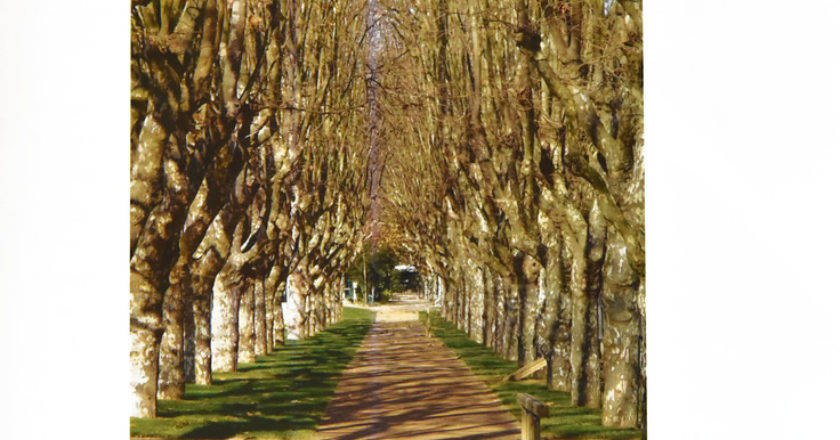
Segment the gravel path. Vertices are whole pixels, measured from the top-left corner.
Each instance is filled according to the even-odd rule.
[[[438,339],[426,337],[424,327],[418,320],[417,310],[426,310],[426,304],[411,297],[395,297],[391,305],[375,307],[377,314],[376,321],[340,380],[336,392],[317,430],[320,437],[333,439],[519,439],[519,428],[514,418],[481,380],[474,376],[464,362]]]

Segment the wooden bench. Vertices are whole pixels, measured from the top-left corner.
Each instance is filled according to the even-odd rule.
[[[545,417],[549,415],[549,407],[544,403],[529,394],[519,393],[517,397],[518,402],[522,410],[522,419],[521,421],[522,427],[521,431],[522,435],[522,440],[539,440],[540,436],[540,418]]]
[[[523,379],[533,374],[542,369],[546,368],[547,362],[545,358],[539,358],[527,363],[517,370],[504,378],[504,381],[518,381]]]

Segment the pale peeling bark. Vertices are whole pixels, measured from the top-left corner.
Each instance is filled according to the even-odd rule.
[[[156,415],[156,389],[158,366],[157,362],[158,338],[153,331],[141,327],[130,331],[130,370],[129,383],[131,391],[129,395],[130,413],[131,417],[152,417]]]
[[[195,340],[196,332],[194,312],[194,299],[191,291],[185,293],[185,301],[183,315],[183,337],[184,341],[183,360],[183,366],[182,370],[185,383],[195,383],[195,357],[196,353]],[[187,288],[191,288],[188,283]]]
[[[547,386],[551,389],[569,391],[571,370],[569,346],[570,332],[570,322],[568,298],[562,284],[562,265],[560,259],[561,247],[560,238],[548,217],[541,211],[538,216],[544,245],[546,246],[545,265],[541,272],[541,286],[545,299],[537,334],[545,345],[542,351],[547,360],[546,377]]]
[[[502,278],[502,287],[505,297],[505,305],[503,310],[503,314],[505,321],[503,332],[503,351],[500,353],[508,359],[519,361],[520,357],[519,344],[519,337],[521,330],[519,326],[521,322],[520,315],[519,291],[518,286],[511,280],[506,278]]]
[[[317,320],[314,312],[315,308],[314,304],[316,297],[313,292],[310,291],[308,295],[304,299],[305,316],[304,321],[302,339],[310,338],[315,332],[315,328],[317,324]]]
[[[267,311],[266,324],[266,331],[267,349],[270,353],[278,344],[278,340],[275,338],[276,328],[281,328],[276,326],[282,322],[282,298],[285,284],[281,278],[283,270],[281,264],[275,262],[264,281],[264,290],[266,297],[266,307]]]
[[[568,290],[564,288],[562,281],[562,268],[558,252],[549,252],[551,259],[546,268],[546,288],[550,299],[547,300],[546,316],[554,316],[550,321],[548,337],[549,351],[548,368],[549,376],[547,380],[549,388],[567,391],[571,389],[571,379],[572,373],[570,360],[571,356],[571,299]]]
[[[517,338],[517,359],[520,365],[536,359],[536,348],[534,343],[536,327],[537,301],[537,284],[540,267],[538,260],[526,254],[521,261],[517,273],[519,304],[519,332]]]
[[[210,370],[227,371],[236,368],[238,354],[248,353],[252,322],[256,352],[267,353],[279,332],[282,345],[283,318],[275,283],[256,293],[247,290],[243,309],[242,350],[237,354],[239,306],[243,278],[264,277],[269,264],[284,265],[304,254],[337,262],[323,272],[330,274],[346,263],[346,247],[357,240],[364,210],[353,207],[350,220],[340,217],[325,226],[314,216],[297,218],[302,243],[320,243],[315,246],[287,245],[289,217],[266,215],[278,230],[265,240],[263,212],[274,211],[274,202],[257,201],[248,213],[254,229],[259,224],[261,234],[251,235],[245,248],[267,246],[270,250],[248,253],[236,243],[230,247],[231,226],[241,218],[245,188],[238,186],[230,196],[233,207],[221,215],[223,226],[209,233],[211,243],[199,251],[195,249],[231,186],[226,183],[247,162],[253,185],[285,193],[299,179],[312,181],[304,192],[311,206],[335,206],[333,193],[356,194],[364,187],[362,165],[360,150],[352,149],[363,132],[363,120],[354,114],[352,103],[360,100],[364,82],[356,78],[356,59],[340,48],[356,42],[345,36],[364,29],[360,21],[348,15],[348,4],[292,2],[277,22],[270,14],[278,6],[237,0],[225,3],[197,1],[133,4],[132,39],[131,335],[132,415],[154,416],[158,355],[161,363],[161,397],[178,398],[183,389],[183,341],[194,341],[195,373],[197,383],[210,383]],[[340,298],[333,299],[332,277],[328,276],[302,303],[304,335],[312,334],[340,317]],[[285,131],[296,137],[280,154],[280,173],[259,162],[257,150],[282,124],[295,128]],[[201,209],[199,220],[185,223],[186,208],[193,202],[198,183],[205,175],[208,189],[216,194],[215,205]],[[322,145],[337,145],[348,164],[349,177],[316,177],[323,159],[331,175],[335,150]],[[328,26],[335,30],[356,23],[352,32],[332,32],[332,39],[311,38],[324,18],[333,20]],[[284,86],[280,80],[286,70],[292,70],[292,100],[279,96]],[[261,45],[267,41],[274,50],[268,60],[260,57]],[[313,145],[310,156],[300,159],[304,144]],[[344,87],[341,93],[333,93],[332,80]],[[257,123],[251,124],[256,107],[262,109]],[[186,302],[184,296],[192,287],[196,297]],[[291,117],[271,119],[274,111]],[[282,55],[285,51],[293,53],[291,63]],[[157,349],[163,330],[164,350]],[[282,35],[290,35],[291,47],[285,43]],[[309,283],[296,289],[309,293]],[[266,87],[272,99],[263,100]],[[315,191],[326,193],[312,199]]]
[[[131,199],[130,218],[130,248],[133,253],[145,223],[152,208],[159,198],[160,188],[160,176],[162,172],[162,161],[164,146],[169,134],[158,120],[159,115],[151,107],[147,112],[140,132],[136,150],[132,156],[130,194]]]
[[[213,300],[211,320],[212,328],[211,339],[212,359],[211,364],[212,372],[233,372],[236,368],[239,337],[238,320],[239,295],[235,292],[236,288],[231,281],[231,275],[229,270],[222,269],[217,276],[213,286]]]
[[[488,347],[492,347],[494,335],[495,318],[494,313],[494,304],[496,299],[493,293],[492,285],[492,281],[489,277],[488,271],[483,265],[480,269],[483,302],[482,307],[482,320],[481,343]]]
[[[192,306],[195,332],[194,370],[195,384],[208,385],[212,383],[211,372],[211,324],[212,280],[204,280],[195,282],[197,288]]]
[[[639,356],[639,317],[637,301],[639,277],[629,264],[627,247],[620,235],[610,232],[607,238],[603,294],[605,306],[604,361],[605,366],[602,423],[607,426],[629,427],[637,424],[639,396],[637,379]]]
[[[286,294],[286,281],[282,281],[277,284],[274,305],[273,330],[273,345],[276,347],[284,346],[286,341],[285,332],[286,328],[284,320],[284,305],[287,297]]]
[[[255,343],[254,351],[256,356],[264,355],[268,353],[267,340],[267,304],[264,286],[264,280],[258,277],[254,289],[255,302],[254,319]]]
[[[131,297],[130,304],[130,328],[132,333],[137,333],[132,339],[132,345],[130,355],[130,371],[132,396],[131,415],[138,417],[154,417],[156,413],[156,399],[159,344],[163,331],[161,312],[162,291],[165,287],[166,261],[170,250],[166,244],[173,240],[174,226],[177,222],[175,214],[166,212],[159,205],[151,214],[147,228],[148,232],[142,235],[131,259],[130,286]],[[143,384],[142,380],[150,380],[151,384]]]
[[[470,272],[471,279],[470,312],[470,335],[473,340],[479,343],[484,343],[485,313],[484,311],[485,301],[484,295],[485,291],[482,266],[476,263],[471,263],[468,259],[468,268]]]
[[[285,318],[286,339],[291,340],[297,340],[306,338],[307,315],[306,306],[306,288],[304,279],[299,270],[295,270],[286,280],[286,302],[284,305],[283,318]]]
[[[454,298],[454,311],[455,321],[458,329],[468,334],[469,330],[467,326],[468,298],[468,293],[465,280],[466,276],[462,267],[457,270],[458,276],[455,283]]]
[[[328,305],[327,301],[327,297],[330,291],[329,284],[324,284],[317,297],[316,310],[317,315],[318,313],[318,321],[317,330],[318,332],[326,328],[327,324]]]
[[[536,288],[537,294],[535,312],[535,329],[533,341],[536,355],[536,358],[548,358],[548,343],[545,334],[544,328],[547,327],[546,322],[547,293],[546,288],[546,271],[544,265],[541,265],[537,278],[537,284]],[[533,378],[546,379],[547,375],[547,369],[542,369],[533,374]]]
[[[184,385],[185,381],[183,369],[184,349],[184,287],[182,282],[169,285],[164,300],[163,317],[165,329],[162,339],[159,354],[159,371],[157,398],[162,399],[168,399],[173,400],[182,398],[184,391]],[[183,270],[176,267],[175,270]]]
[[[274,349],[274,336],[276,289],[277,286],[276,281],[270,281],[271,275],[266,277],[263,283],[264,301],[266,311],[265,320],[265,337],[266,352],[271,353]],[[272,272],[276,269],[272,268]]]
[[[251,280],[247,280],[240,297],[239,310],[238,318],[239,340],[237,355],[237,364],[255,362],[255,327],[254,322],[255,316],[255,289],[254,284]]]
[[[568,288],[570,293],[571,323],[571,344],[570,353],[572,402],[576,404],[583,404],[585,400],[585,365],[587,337],[587,313],[589,309],[589,299],[586,288],[586,260],[585,253],[587,225],[578,211],[573,209],[567,209],[568,226],[563,231],[563,258]]]
[[[212,333],[211,322],[211,306],[214,301],[213,294],[215,279],[219,271],[223,267],[229,244],[222,231],[223,215],[219,215],[215,220],[211,230],[205,240],[215,244],[203,250],[200,260],[193,261],[191,265],[193,301],[192,306],[195,331],[194,337],[195,341],[194,367],[195,383],[208,386],[212,381],[211,374],[211,337]]]
[[[585,351],[585,375],[583,388],[584,392],[581,400],[584,405],[590,407],[599,407],[601,403],[601,357],[600,348],[601,342],[599,326],[604,257],[607,228],[606,221],[600,211],[598,202],[595,200],[589,214],[589,223],[587,243],[587,292],[589,299],[589,309],[587,313],[587,323]]]
[[[197,33],[196,12],[205,16],[206,29],[212,28],[215,12],[211,6],[204,11],[205,4],[190,2],[174,8],[162,8],[160,4],[137,6],[132,17],[132,84],[144,86],[132,91],[133,98],[143,98],[148,101],[144,124],[132,148],[131,187],[131,331],[144,333],[133,338],[134,342],[147,341],[146,333],[151,332],[159,340],[166,325],[171,330],[165,342],[178,344],[182,334],[180,313],[176,310],[164,319],[161,315],[163,296],[169,285],[167,276],[178,258],[177,242],[187,209],[198,188],[203,173],[216,151],[213,145],[201,152],[188,151],[186,139],[191,128],[183,123],[200,105],[192,93],[194,84],[189,84],[176,73],[175,66],[189,59],[190,64],[176,66],[185,69],[200,67],[213,50],[201,50],[200,56],[186,56]],[[131,348],[132,382],[140,376],[153,383],[134,387],[134,391],[153,394],[132,397],[132,401],[153,403],[132,406],[132,416],[155,417],[155,390],[158,378],[147,374],[158,361],[158,342],[154,342],[154,350]],[[175,347],[174,351],[167,349],[163,359],[178,358],[183,347]],[[178,396],[178,375],[183,367],[176,361],[174,396]],[[165,396],[172,390],[170,378],[165,377]],[[202,35],[202,41],[212,41],[212,31]],[[145,372],[133,371],[141,364]],[[150,359],[137,359],[141,352]],[[166,374],[170,373],[168,365],[164,365]],[[203,76],[200,72],[194,79],[199,80]],[[174,57],[162,56],[168,52]]]
[[[438,274],[435,278],[436,282],[435,287],[434,305],[437,307],[441,307],[445,296],[445,290],[446,290],[443,277]]]

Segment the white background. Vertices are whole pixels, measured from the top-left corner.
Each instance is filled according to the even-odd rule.
[[[788,2],[645,1],[645,112],[647,187],[649,414],[651,440],[835,438],[840,378],[838,191],[840,107],[840,7],[833,1]],[[0,2],[0,401],[0,435],[4,438],[125,438],[128,434],[128,242],[129,13],[127,1],[50,2]]]

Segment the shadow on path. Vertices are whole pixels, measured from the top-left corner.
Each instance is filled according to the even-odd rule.
[[[317,432],[323,438],[346,440],[355,439],[513,439],[520,435],[517,423],[496,395],[487,388],[452,351],[435,338],[427,338],[421,322],[415,321],[390,321],[382,310],[377,310],[377,320],[342,377]]]
[[[282,438],[308,432],[310,436],[323,414],[343,370],[352,359],[358,346],[370,329],[374,315],[372,311],[345,307],[342,321],[306,340],[293,341],[265,356],[259,356],[256,363],[240,365],[238,372],[213,374],[214,384],[207,386],[187,384],[184,400],[177,401],[159,400],[158,418],[145,419],[131,418],[131,436],[149,436],[171,438],[202,438],[259,437]]]

